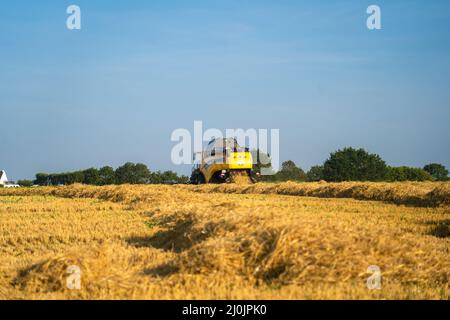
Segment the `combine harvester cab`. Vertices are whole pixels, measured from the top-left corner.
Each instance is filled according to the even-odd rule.
[[[191,177],[191,183],[195,184],[210,183],[228,183],[232,182],[239,183],[252,183],[251,172],[253,165],[253,161],[251,153],[248,149],[240,147],[235,138],[223,138],[219,139],[214,139],[210,141],[205,149],[203,150],[201,160],[194,165]]]

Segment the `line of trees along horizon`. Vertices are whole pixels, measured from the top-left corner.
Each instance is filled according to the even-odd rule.
[[[397,167],[389,166],[378,154],[372,154],[361,148],[358,149],[347,147],[331,153],[328,159],[321,165],[312,166],[309,171],[306,172],[291,160],[283,162],[280,170],[273,175],[265,176],[255,176],[259,181],[276,182],[288,181],[311,182],[323,180],[329,182],[358,181],[383,181],[387,182],[406,181],[449,181],[449,172],[442,164],[434,163],[426,165],[422,168],[418,168],[403,166]],[[256,166],[258,172],[264,165],[260,164],[268,161],[260,161],[261,154],[257,151],[258,160]],[[268,157],[264,153],[262,157]],[[264,167],[272,167],[269,164]]]
[[[271,168],[270,159],[268,155],[257,150],[255,152],[257,160],[252,173],[257,181],[274,182],[293,181],[304,182],[324,181],[331,182],[354,181],[384,181],[388,182],[403,181],[449,181],[449,172],[442,164],[434,163],[428,164],[422,168],[417,168],[404,166],[396,167],[388,166],[384,160],[377,154],[372,154],[361,148],[357,149],[348,147],[331,153],[322,165],[313,166],[306,172],[291,160],[284,161],[280,170],[272,175],[261,176],[257,174],[262,167]],[[151,172],[146,164],[128,162],[114,170],[111,166],[105,166],[99,169],[91,168],[84,170],[62,173],[38,173],[35,180],[19,180],[18,184],[22,186],[41,185],[65,185],[79,183],[94,185],[131,184],[181,184],[188,183],[189,177],[170,171],[159,171]],[[264,165],[261,163],[269,163]]]
[[[128,162],[114,170],[111,166],[106,166],[99,169],[91,168],[84,170],[70,172],[49,174],[47,173],[40,173],[36,174],[36,178],[32,183],[43,186],[48,185],[67,185],[77,183],[81,183],[90,185],[94,185],[131,184],[169,184],[186,183],[188,180],[188,176],[180,175],[172,171],[159,171],[151,172],[146,164]]]

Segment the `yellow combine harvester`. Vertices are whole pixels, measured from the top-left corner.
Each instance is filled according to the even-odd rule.
[[[253,181],[250,174],[253,166],[252,156],[247,148],[241,148],[235,138],[222,138],[211,140],[201,154],[201,160],[194,165],[191,177],[191,183],[195,184],[233,182],[242,183],[252,183]]]

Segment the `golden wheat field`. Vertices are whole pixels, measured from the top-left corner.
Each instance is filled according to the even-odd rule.
[[[63,187],[0,189],[0,299],[381,299],[450,299],[450,263],[450,183],[299,183],[266,184],[258,183],[253,185],[164,186],[160,185],[132,186],[128,185],[97,187],[78,185]],[[67,288],[68,266],[78,266],[81,272],[81,286],[78,291]],[[381,273],[381,289],[369,290],[366,281],[371,274],[367,268],[371,265],[379,266]]]

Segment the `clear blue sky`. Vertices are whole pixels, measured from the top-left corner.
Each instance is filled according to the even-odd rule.
[[[0,0],[0,169],[5,169],[11,179],[32,178],[36,172],[55,172],[107,165],[115,167],[127,161],[146,163],[153,170],[173,169],[187,174],[189,168],[172,166],[170,159],[171,148],[170,133],[177,128],[192,129],[194,120],[203,120],[205,127],[225,128],[279,128],[281,137],[281,160],[291,159],[305,169],[323,162],[332,151],[345,146],[362,147],[379,154],[391,165],[422,166],[431,162],[438,162],[450,167],[450,1],[401,0],[389,1],[247,1],[243,0],[165,1],[104,1],[98,0],[46,1]],[[382,31],[369,31],[366,27],[366,7],[377,3],[382,9]],[[71,4],[80,5],[82,12],[82,31],[69,31],[66,27],[66,8]]]

